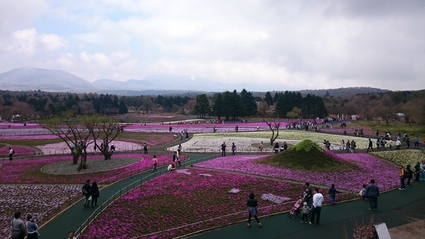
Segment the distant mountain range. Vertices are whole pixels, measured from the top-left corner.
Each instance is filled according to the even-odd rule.
[[[0,90],[21,91],[25,91],[38,90],[50,92],[61,92],[84,93],[94,92],[97,93],[123,95],[149,95],[190,94],[207,93],[208,89],[217,88],[216,83],[205,81],[192,81],[191,83],[192,89],[206,89],[205,91],[187,90],[178,82],[191,81],[189,76],[187,77],[165,75],[148,77],[141,80],[132,79],[125,81],[116,81],[108,79],[101,79],[91,82],[65,71],[59,70],[52,70],[28,67],[24,67],[11,70],[0,74]],[[308,93],[320,96],[337,96],[349,94],[358,94],[384,92],[389,91],[375,88],[363,87],[357,87],[355,88],[349,88],[314,90],[304,90],[300,91],[303,95]],[[225,85],[223,85],[223,92],[230,89],[224,89]],[[240,91],[245,87],[241,86]]]

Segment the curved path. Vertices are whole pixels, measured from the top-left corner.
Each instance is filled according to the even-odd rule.
[[[345,238],[344,229],[347,232],[348,238],[352,238],[352,230],[355,223],[368,223],[373,217],[374,223],[385,222],[389,228],[399,226],[417,220],[421,220],[425,219],[425,207],[422,206],[425,198],[425,182],[414,182],[412,187],[405,191],[394,190],[382,194],[379,199],[379,210],[374,212],[367,210],[368,206],[368,201],[357,200],[350,202],[337,204],[333,206],[326,206],[322,209],[321,226],[313,226],[301,223],[298,218],[294,220],[287,217],[287,213],[277,215],[269,217],[262,218],[263,228],[261,229],[255,227],[256,223],[253,221],[253,227],[248,229],[245,222],[191,236],[194,238],[282,238],[289,239],[312,238],[313,234],[315,239],[326,238]],[[41,228],[40,231],[43,239],[50,239],[65,238],[69,230],[75,230],[81,226],[93,212],[93,209],[83,207],[82,199]],[[101,192],[100,203],[109,198],[122,189],[136,182],[140,182],[142,178],[152,175],[152,171],[147,171],[115,183],[104,188]],[[183,161],[183,166],[210,159],[217,155],[195,154],[191,154],[189,161]],[[167,147],[172,146],[184,141],[177,140],[162,146],[150,149],[150,153],[163,151]],[[154,176],[158,176],[166,173],[165,166],[160,168]]]
[[[257,228],[255,220],[251,223],[252,227],[247,229],[246,222],[192,236],[191,238],[214,239],[218,238],[223,239],[243,238],[250,239],[258,238],[293,239],[334,239],[353,238],[352,234],[355,223],[362,224],[366,224],[372,220],[376,224],[383,222],[390,228],[400,226],[412,222],[425,219],[425,207],[423,206],[425,198],[425,182],[415,182],[405,191],[394,190],[381,194],[378,200],[378,211],[368,211],[368,201],[359,200],[343,203],[338,203],[332,206],[328,205],[322,208],[321,225],[319,226],[300,223],[300,217],[294,220],[287,217],[287,213],[259,219],[263,225],[262,229]],[[424,238],[419,235],[414,238]]]

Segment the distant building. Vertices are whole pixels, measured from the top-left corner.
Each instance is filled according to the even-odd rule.
[[[405,121],[405,114],[403,113],[397,113],[395,114],[397,119],[397,120],[401,121]]]
[[[12,120],[10,121],[15,122],[21,122],[21,115],[17,114],[13,114],[15,115],[12,115]]]

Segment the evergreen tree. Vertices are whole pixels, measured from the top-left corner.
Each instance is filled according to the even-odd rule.
[[[251,92],[248,92],[244,89],[243,89],[240,94],[241,101],[244,107],[244,111],[241,116],[253,116],[257,114],[257,106],[256,101],[254,97]]]
[[[202,95],[197,95],[196,100],[195,111],[197,115],[198,113],[199,118],[205,118],[206,115],[210,114],[211,110],[211,107],[208,99],[206,94],[200,94]]]
[[[220,120],[223,115],[224,112],[223,107],[224,103],[222,94],[220,93],[216,94],[216,95],[213,107],[213,111],[214,113],[217,117]]]
[[[272,96],[270,92],[267,91],[265,95],[264,101],[269,105],[267,106],[269,106],[273,105],[274,101]]]

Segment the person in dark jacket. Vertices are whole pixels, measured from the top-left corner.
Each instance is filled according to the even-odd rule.
[[[378,201],[379,193],[379,189],[377,185],[375,184],[375,180],[373,179],[372,178],[369,184],[366,188],[366,196],[368,197],[369,203],[369,210],[377,210],[378,208],[377,199]]]
[[[84,197],[85,195],[84,207],[90,207],[91,193],[91,189],[90,180],[87,180],[85,184],[83,185],[82,190]]]
[[[249,196],[249,199],[247,200],[248,212],[248,221],[247,226],[250,227],[251,219],[253,215],[254,217],[257,222],[259,227],[260,227],[261,229],[262,225],[259,220],[257,216],[258,213],[257,208],[258,204],[253,193],[252,192]]]
[[[100,194],[99,195],[99,190],[98,186],[96,182],[93,182],[91,188],[91,197],[92,195],[91,207],[93,208],[97,206],[98,199]]]
[[[414,168],[415,169],[414,173],[415,175],[415,181],[419,181],[420,176],[421,172],[421,169],[420,164],[418,161]]]
[[[407,165],[405,172],[405,177],[407,178],[407,182],[406,184],[407,186],[411,186],[411,181],[413,177],[413,172],[411,168],[411,165]]]

